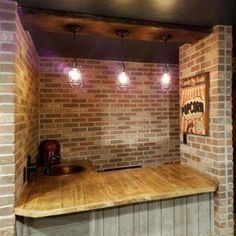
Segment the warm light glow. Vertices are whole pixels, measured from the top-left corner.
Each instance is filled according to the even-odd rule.
[[[162,1],[150,0],[151,4],[153,4],[153,6],[154,6],[152,10],[153,10],[153,14],[157,14],[156,11],[157,8],[160,14],[160,12],[162,13],[166,13],[168,15],[173,14],[175,10],[180,8],[180,4],[176,3],[179,1],[177,0],[166,0]],[[152,14],[150,11],[149,14]]]
[[[69,77],[71,81],[72,82],[76,82],[81,80],[81,75],[80,71],[76,68],[73,68],[69,71],[68,75],[69,73]]]
[[[165,85],[169,85],[170,83],[170,77],[169,73],[165,72],[167,73],[164,73],[161,79],[162,84]]]
[[[167,72],[165,72],[162,77],[161,80],[161,88],[164,90],[168,90],[170,88],[171,84],[171,78],[169,73]]]
[[[118,79],[119,83],[123,85],[127,85],[129,80],[128,75],[127,76],[126,72],[123,71],[119,74]]]
[[[129,78],[126,72],[125,71],[121,71],[118,76],[117,86],[119,90],[126,90],[129,84]]]
[[[82,86],[82,78],[80,70],[74,67],[74,68],[71,69],[68,73],[70,81],[73,85],[76,85],[80,87]]]

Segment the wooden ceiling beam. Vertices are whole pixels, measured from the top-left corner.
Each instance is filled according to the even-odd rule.
[[[118,38],[114,31],[117,29],[124,29],[130,32],[126,39],[150,41],[155,41],[160,40],[161,36],[162,35],[167,33],[172,35],[170,42],[182,44],[187,43],[193,43],[206,36],[211,33],[211,28],[207,27],[201,27],[164,23],[160,23],[152,21],[130,19],[114,17],[91,15],[79,13],[33,8],[19,8],[20,17],[26,30],[40,32],[70,33],[65,29],[65,25],[70,24],[77,24],[81,26],[80,35],[92,35],[96,36]]]

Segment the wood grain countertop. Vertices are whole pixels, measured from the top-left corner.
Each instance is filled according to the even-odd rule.
[[[193,169],[179,164],[171,165],[164,165],[154,168],[149,167],[133,169],[127,169],[115,171],[97,173],[86,161],[81,164],[88,166],[87,171],[76,174],[64,176],[44,176],[40,173],[35,180],[27,185],[16,205],[15,210],[16,215],[35,218],[65,214],[109,207],[132,203],[155,200],[171,198],[194,194],[216,191],[217,186],[217,182]]]

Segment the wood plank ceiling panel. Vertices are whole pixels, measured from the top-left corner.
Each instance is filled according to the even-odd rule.
[[[70,24],[77,24],[81,26],[81,35],[90,35],[106,37],[117,38],[115,31],[117,29],[125,29],[131,32],[130,33],[127,38],[136,40],[153,41],[160,40],[161,35],[168,33],[172,35],[170,42],[183,44],[186,43],[193,43],[206,36],[211,33],[211,29],[207,27],[197,27],[193,26],[164,23],[160,23],[151,21],[139,20],[102,16],[60,11],[31,8],[19,8],[19,12],[25,28],[30,31],[43,32],[70,33],[65,29],[65,25]]]

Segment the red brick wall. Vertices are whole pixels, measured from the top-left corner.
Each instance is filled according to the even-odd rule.
[[[232,78],[232,31],[231,27],[221,26],[217,26],[213,28],[213,33],[209,36],[192,45],[186,44],[180,48],[180,79],[195,75],[204,72],[210,72],[209,107],[209,136],[188,135],[188,145],[181,144],[181,159],[182,163],[192,166],[218,179],[219,183],[219,187],[215,197],[215,235],[233,235],[233,226],[234,222],[233,215],[233,181],[232,142],[232,120],[231,116],[232,102],[231,92]]]
[[[14,235],[14,227],[15,223],[14,208],[15,201],[23,187],[23,168],[28,154],[36,155],[38,142],[38,117],[38,96],[39,78],[37,72],[37,55],[32,42],[28,34],[23,29],[17,15],[17,6],[14,1],[0,0],[0,235]]]
[[[83,75],[86,81],[85,88],[81,89],[74,89],[68,84],[68,80],[65,69],[71,66],[72,62],[68,59],[58,58],[41,58],[40,63],[40,139],[57,139],[62,145],[62,159],[80,159],[89,158],[98,169],[104,169],[124,166],[139,165],[158,165],[162,163],[179,161],[179,139],[178,108],[179,104],[178,77],[178,68],[175,64],[172,67],[173,86],[169,93],[162,92],[158,84],[162,71],[163,65],[159,64],[127,63],[127,71],[130,76],[132,84],[130,88],[125,92],[118,92],[115,86],[115,82],[120,63],[112,61],[84,60],[80,60]]]

